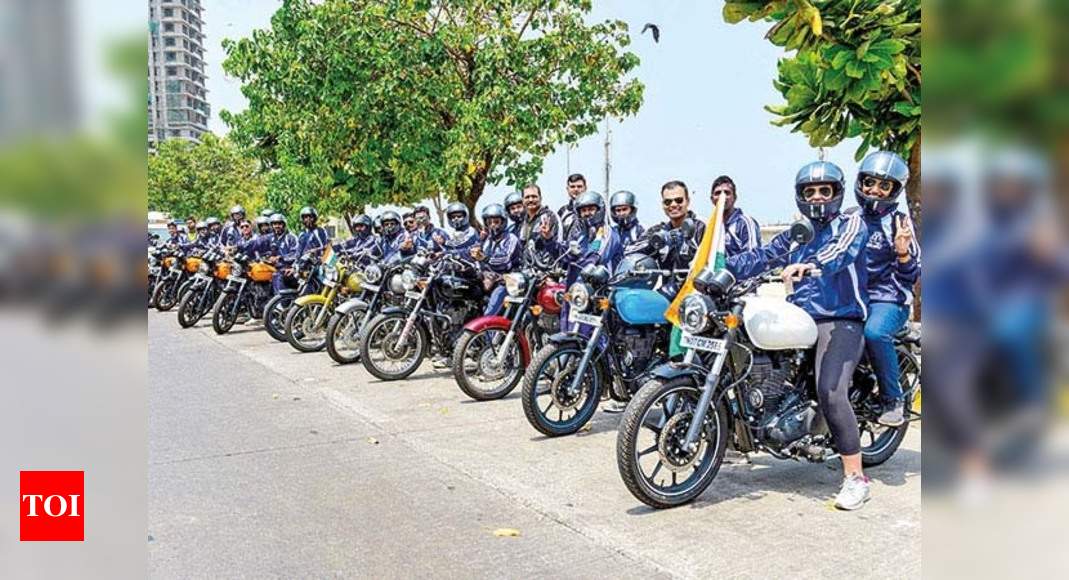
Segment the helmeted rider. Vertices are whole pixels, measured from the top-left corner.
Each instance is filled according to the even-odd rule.
[[[298,236],[298,240],[296,254],[293,258],[295,260],[307,253],[319,251],[330,243],[330,238],[325,230],[317,225],[318,214],[314,208],[310,206],[305,206],[300,211],[299,215],[301,222],[304,227],[304,231]]]
[[[337,250],[351,255],[364,254],[370,259],[371,257],[378,258],[378,243],[371,231],[372,225],[372,219],[366,215],[361,214],[350,221],[349,225],[352,236],[347,240],[337,245]]]
[[[229,218],[223,228],[220,241],[225,246],[236,246],[241,240],[240,223],[245,219],[246,213],[242,205],[234,205],[228,214]]]
[[[663,211],[668,219],[647,229],[638,241],[625,248],[625,255],[636,254],[648,255],[656,260],[660,268],[668,270],[688,270],[704,234],[705,225],[689,208],[689,190],[683,181],[673,180],[664,184],[661,189],[661,196]],[[671,299],[675,297],[684,279],[681,275],[663,279],[659,292]],[[658,247],[654,239],[667,240],[668,244]]]
[[[261,216],[256,217],[254,221],[256,229],[256,235],[259,236],[270,235],[271,231],[269,216]]]
[[[210,237],[209,228],[206,221],[196,221],[194,227],[196,234],[193,239],[180,243],[182,250],[187,253],[195,251],[202,251],[207,250],[210,246]]]
[[[417,249],[426,249],[435,252],[442,251],[444,242],[448,237],[447,232],[441,228],[435,227],[431,220],[429,208],[421,205],[415,208],[413,214],[416,225],[416,229],[415,242]]]
[[[206,246],[209,247],[217,246],[223,243],[222,234],[223,225],[219,219],[213,216],[206,219],[205,222],[208,227],[208,235],[205,241]]]
[[[894,338],[908,320],[913,302],[913,287],[920,275],[920,248],[913,235],[912,222],[908,213],[898,209],[898,204],[909,178],[909,167],[901,157],[891,151],[878,151],[868,155],[861,163],[854,186],[854,193],[868,230],[868,240],[866,245],[869,313],[865,326],[866,349],[876,374],[884,406],[879,423],[893,427],[901,425],[905,419],[898,357],[895,351]]]
[[[482,265],[482,280],[484,289],[490,296],[484,315],[497,315],[502,307],[507,294],[501,276],[515,269],[519,265],[522,249],[519,239],[516,235],[508,231],[506,226],[507,218],[503,205],[494,203],[487,206],[481,211],[481,218],[487,233],[480,245],[471,247],[470,255]]]
[[[727,257],[727,268],[739,279],[751,278],[776,267],[784,267],[781,278],[794,284],[794,291],[787,299],[806,311],[817,322],[818,334],[815,350],[815,374],[819,405],[831,432],[836,450],[842,459],[844,480],[834,505],[841,509],[858,509],[869,497],[869,481],[863,474],[858,422],[848,396],[854,370],[864,350],[864,328],[868,310],[866,302],[866,263],[865,246],[868,239],[867,228],[860,212],[840,212],[846,187],[842,170],[832,162],[818,161],[803,166],[795,178],[795,201],[800,212],[814,227],[815,235],[812,241],[799,247],[791,241],[789,230],[779,234],[765,247]],[[819,269],[820,275],[804,276]]]
[[[522,229],[525,217],[525,210],[523,200],[523,196],[521,192],[514,192],[507,195],[504,200],[504,206],[508,219],[506,230],[520,238],[522,234]]]
[[[557,244],[554,254],[560,257],[560,264],[566,268],[565,286],[569,288],[578,278],[580,271],[588,265],[601,264],[613,269],[610,254],[617,254],[622,257],[622,247],[611,228],[607,228],[605,222],[605,205],[602,196],[598,192],[586,191],[578,196],[574,202],[576,218],[568,232],[568,238]],[[569,326],[569,303],[564,303],[560,317],[561,327],[565,331]],[[571,251],[574,243],[580,251],[576,254]]]
[[[446,214],[449,225],[456,233],[441,242],[444,252],[467,256],[469,249],[480,242],[480,234],[470,223],[468,208],[463,203],[455,202],[446,206]]]
[[[406,254],[409,253],[401,249],[401,244],[406,240],[401,227],[401,218],[399,214],[392,210],[387,210],[375,219],[380,223],[381,234],[378,237],[378,241],[379,253],[384,261],[388,261],[394,258],[398,254]]]
[[[715,179],[711,188],[711,201],[715,207],[719,198],[724,197],[725,249],[726,255],[733,255],[761,247],[760,226],[756,220],[744,214],[742,210],[736,206],[737,194],[737,188],[735,183],[728,175],[721,175]]]
[[[272,234],[270,244],[270,256],[267,260],[276,265],[277,271],[272,278],[272,286],[276,293],[287,287],[297,287],[296,273],[293,268],[294,263],[297,252],[298,240],[295,234],[288,232],[285,217],[280,213],[275,213],[269,219],[272,229]]]
[[[609,205],[611,218],[614,223],[613,229],[617,238],[617,246],[609,256],[609,260],[612,264],[614,271],[616,266],[623,257],[625,249],[641,239],[645,232],[645,228],[638,222],[636,198],[631,191],[621,190],[611,196]]]

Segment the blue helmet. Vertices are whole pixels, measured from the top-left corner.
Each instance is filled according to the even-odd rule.
[[[866,156],[859,167],[858,174],[855,184],[855,196],[859,205],[865,212],[875,214],[884,214],[897,206],[899,197],[904,190],[909,177],[909,168],[905,161],[897,154],[889,151],[877,151]],[[869,196],[864,193],[862,185],[865,177],[872,177],[893,182],[894,188],[888,197],[884,198]]]
[[[609,204],[613,221],[622,227],[626,227],[631,225],[637,221],[637,216],[636,197],[632,192],[624,190],[615,192],[611,197]],[[625,217],[617,217],[615,213],[615,208],[621,206],[629,206],[631,210],[630,214]]]
[[[844,198],[845,178],[841,169],[833,163],[825,161],[816,161],[803,166],[798,172],[795,179],[796,204],[802,215],[816,221],[827,221],[839,213]],[[833,195],[829,201],[821,203],[811,203],[806,200],[802,193],[806,186],[815,184],[823,184],[832,185]]]
[[[588,229],[599,228],[604,225],[605,212],[604,201],[602,197],[599,193],[592,191],[588,191],[579,195],[575,201],[575,209],[577,217],[577,221],[584,227]],[[585,207],[590,207],[592,206],[596,208],[594,215],[587,218],[580,217],[580,210]]]

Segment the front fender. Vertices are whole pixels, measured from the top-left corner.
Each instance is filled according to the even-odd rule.
[[[342,315],[347,315],[355,311],[366,311],[369,307],[369,303],[359,298],[352,298],[337,307],[336,312]]]
[[[669,362],[656,366],[650,373],[653,378],[658,379],[665,382],[682,377],[691,377],[699,386],[703,383],[709,370],[699,365],[692,364],[688,364],[681,362]]]
[[[294,304],[300,306],[319,304],[326,304],[327,300],[326,297],[320,294],[309,295],[301,296],[295,299]]]
[[[584,348],[589,338],[578,334],[570,332],[560,332],[551,335],[545,339],[547,344],[564,345],[574,344],[580,348]]]
[[[464,325],[464,330],[473,333],[478,333],[487,330],[498,330],[506,333],[512,326],[511,320],[502,316],[481,316],[470,321]],[[514,339],[519,342],[522,362],[525,366],[531,362],[531,348],[525,332],[517,332]]]
[[[389,307],[382,309],[379,313],[380,315],[397,314],[403,314],[407,316],[410,312],[410,310],[406,308],[400,307]]]

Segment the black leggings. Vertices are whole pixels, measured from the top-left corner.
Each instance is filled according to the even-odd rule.
[[[858,423],[848,397],[853,375],[864,349],[864,324],[860,321],[839,319],[818,322],[818,337],[816,345],[816,373],[819,404],[831,431],[836,449],[840,455],[852,455],[860,452],[860,440]]]

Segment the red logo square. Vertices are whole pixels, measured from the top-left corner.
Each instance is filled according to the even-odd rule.
[[[84,541],[84,471],[20,471],[20,541]]]

